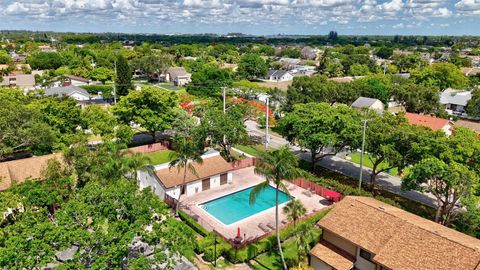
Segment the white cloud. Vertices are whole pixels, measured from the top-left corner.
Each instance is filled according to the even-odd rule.
[[[476,0],[461,0],[455,4],[455,8],[460,15],[468,15],[466,16],[480,15],[480,1]]]

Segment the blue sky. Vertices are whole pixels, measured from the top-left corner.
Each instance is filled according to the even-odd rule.
[[[28,0],[24,1],[0,0],[0,29],[69,31],[78,32],[172,33],[217,33],[240,32],[250,34],[323,34],[335,29],[339,34],[408,34],[431,35],[480,35],[480,0],[295,0],[120,0]]]

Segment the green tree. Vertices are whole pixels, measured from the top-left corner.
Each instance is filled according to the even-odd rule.
[[[350,66],[349,70],[349,74],[355,76],[361,76],[368,75],[370,72],[370,70],[368,66],[363,64],[354,63],[354,64]]]
[[[253,188],[250,194],[250,204],[254,204],[258,196],[261,192],[272,184],[276,187],[275,204],[275,224],[278,247],[284,270],[288,269],[284,257],[281,245],[280,236],[279,211],[278,204],[279,190],[289,193],[283,182],[285,180],[293,180],[301,176],[302,172],[298,167],[298,157],[285,146],[283,146],[277,150],[268,151],[264,152],[260,152],[255,165],[255,173],[265,177],[265,181],[259,184]]]
[[[391,47],[387,47],[383,46],[383,47],[378,48],[375,53],[377,56],[383,59],[389,59],[393,54],[393,49]]]
[[[292,199],[284,208],[283,210],[289,220],[293,221],[295,227],[297,222],[302,216],[306,214],[306,209],[300,200],[294,199]]]
[[[152,136],[152,139],[155,140],[155,131],[163,131],[170,128],[174,120],[174,109],[177,105],[177,98],[176,94],[172,92],[151,87],[145,87],[138,91],[132,91],[126,96],[121,99],[112,109],[114,115],[118,118],[120,122],[126,125],[137,124],[149,131]]]
[[[193,73],[191,82],[187,86],[187,92],[195,95],[204,96],[217,97],[221,95],[221,87],[230,87],[232,84],[232,80],[231,75],[229,71],[225,69],[221,69],[215,66],[211,65],[203,65],[198,71]]]
[[[205,140],[210,137],[210,142],[215,146],[220,146],[222,154],[229,163],[233,158],[231,151],[232,146],[236,144],[242,143],[248,140],[248,135],[243,120],[243,115],[234,107],[230,107],[225,113],[217,109],[213,109],[207,110],[204,117],[201,120],[201,125],[199,129],[201,135]]]
[[[10,56],[6,51],[2,50],[0,50],[0,64],[8,64],[12,62],[12,58]]]
[[[115,82],[116,94],[120,96],[126,96],[129,92],[132,87],[131,78],[132,80],[132,72],[127,60],[123,55],[119,54],[117,57],[116,62],[116,71]]]
[[[99,81],[105,84],[106,81],[109,81],[113,79],[115,74],[116,73],[112,70],[108,68],[104,67],[98,67],[96,68],[95,68],[89,72],[89,76],[91,79]]]
[[[435,216],[435,221],[444,225],[449,226],[456,215],[458,204],[473,197],[478,188],[479,181],[479,177],[465,165],[454,162],[448,164],[441,160],[433,157],[424,159],[416,164],[408,171],[402,182],[402,188],[405,190],[417,190],[421,192],[429,192],[435,196],[437,204],[437,208]]]
[[[173,140],[176,146],[175,152],[172,152],[169,158],[172,160],[169,164],[169,168],[177,167],[179,175],[183,169],[183,179],[182,183],[179,188],[179,194],[177,200],[175,211],[177,217],[179,211],[181,195],[186,187],[187,172],[198,176],[195,168],[195,164],[203,164],[202,153],[202,149],[197,142],[197,141],[190,137],[180,137],[176,136]]]
[[[440,102],[440,98],[437,89],[430,87],[415,84],[411,83],[404,84],[398,85],[392,89],[392,95],[395,101],[399,103],[404,106],[407,112],[417,113],[424,114],[436,114],[442,110]]]
[[[115,117],[101,106],[99,105],[91,105],[82,110],[81,113],[82,126],[86,129],[90,129],[93,134],[103,136],[101,137],[111,138],[114,134],[114,130],[116,125],[116,121]]]
[[[423,127],[409,125],[403,115],[395,115],[388,113],[384,113],[383,115],[379,115],[371,111],[367,118],[368,118],[365,141],[365,152],[369,153],[367,157],[371,162],[373,164],[370,176],[370,188],[375,192],[376,177],[382,172],[388,171],[393,168],[398,167],[400,171],[409,165],[414,163],[421,159],[424,150],[420,147],[423,140],[429,136],[433,136]],[[388,164],[383,167],[382,164]]]
[[[162,74],[173,64],[173,60],[171,56],[167,54],[149,54],[137,59],[132,60],[132,67],[135,69],[142,70],[151,77],[155,74]]]
[[[268,67],[264,60],[257,54],[244,54],[240,59],[238,66],[238,73],[244,78],[248,80],[252,80],[266,76],[268,69]]]
[[[54,136],[51,127],[42,120],[42,116],[38,109],[27,105],[27,99],[20,90],[12,89],[0,89],[0,160],[2,160],[12,153],[23,151],[29,151],[33,149],[44,148],[51,148],[54,141]]]
[[[42,70],[51,69],[55,70],[63,65],[63,60],[60,54],[55,52],[41,52],[36,54],[32,55],[27,58],[27,63],[30,64],[31,68],[34,69],[38,69]]]
[[[476,117],[480,117],[480,89],[476,89],[472,91],[472,98],[468,101],[466,109],[466,112],[471,116]]]
[[[299,104],[295,105],[293,111],[286,114],[278,123],[280,129],[280,133],[292,143],[296,143],[300,146],[309,150],[311,154],[311,169],[314,173],[316,163],[325,157],[335,155],[347,146],[356,147],[360,134],[360,119],[356,111],[344,105],[334,106],[324,103],[309,103],[305,104]]]
[[[462,73],[460,69],[453,64],[449,63],[436,63],[424,68],[415,70],[411,72],[411,80],[417,84],[434,87],[442,91],[448,88],[461,89],[467,85],[468,81],[467,77]]]
[[[296,237],[295,238],[295,242],[298,248],[298,258],[300,262],[307,254],[309,254],[311,248],[310,243],[315,239],[315,235],[314,230],[311,225],[307,223],[303,223],[298,226],[295,233]]]

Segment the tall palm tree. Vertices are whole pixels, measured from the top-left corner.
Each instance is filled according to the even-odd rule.
[[[302,175],[301,171],[298,167],[298,157],[292,152],[291,152],[287,146],[283,146],[277,150],[262,152],[260,152],[256,162],[255,169],[256,174],[264,176],[266,180],[253,188],[250,194],[250,204],[254,204],[259,194],[272,183],[276,187],[275,208],[275,217],[277,242],[279,251],[284,269],[287,270],[287,269],[281,245],[279,230],[279,211],[278,206],[279,190],[289,193],[282,180],[293,180]]]
[[[129,175],[131,178],[135,177],[135,180],[139,181],[138,180],[138,171],[140,170],[144,170],[148,172],[148,173],[152,173],[154,169],[153,168],[152,166],[150,157],[147,156],[140,153],[133,152],[129,151],[129,156],[127,157],[125,162],[127,167],[129,171]]]
[[[293,221],[295,227],[299,218],[301,218],[306,213],[306,209],[300,200],[292,199],[284,208],[283,210],[289,220]]]
[[[203,160],[201,156],[201,150],[197,143],[191,138],[187,137],[179,136],[173,139],[176,146],[175,151],[170,154],[169,158],[172,160],[169,165],[169,169],[176,167],[179,174],[183,168],[183,179],[182,184],[180,187],[180,192],[177,201],[175,212],[177,217],[178,216],[180,201],[182,190],[186,183],[187,171],[189,171],[193,174],[198,176],[198,175],[194,166],[196,162],[196,164],[202,164]]]
[[[299,261],[309,252],[310,248],[310,244],[315,237],[315,234],[311,225],[311,224],[304,223],[300,225],[299,226],[296,231],[296,235],[295,242],[298,248],[298,257]]]

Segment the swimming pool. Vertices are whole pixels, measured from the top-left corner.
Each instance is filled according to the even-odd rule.
[[[276,189],[271,186],[267,187],[257,197],[256,202],[252,205],[249,204],[250,191],[255,187],[252,187],[226,195],[222,197],[206,202],[199,204],[200,209],[201,208],[221,222],[226,225],[229,225],[251,216],[275,206],[275,193]],[[282,191],[279,191],[279,205],[290,200],[290,196]]]

